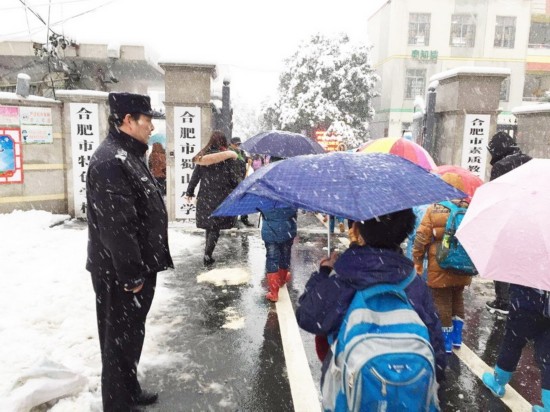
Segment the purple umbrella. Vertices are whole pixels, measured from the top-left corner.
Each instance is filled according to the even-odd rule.
[[[241,145],[241,149],[253,154],[261,154],[284,158],[288,158],[301,155],[312,154],[317,154],[326,153],[321,145],[312,139],[297,133],[293,133],[284,131],[273,130],[271,131],[263,132],[254,136],[246,141]]]

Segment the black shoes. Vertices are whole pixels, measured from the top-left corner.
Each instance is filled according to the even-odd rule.
[[[141,406],[145,406],[150,405],[158,401],[158,393],[145,391],[143,391],[137,396],[136,401],[136,405]]]
[[[203,262],[205,266],[208,266],[212,265],[215,261],[212,257],[208,255],[204,255]]]
[[[495,313],[496,312],[503,315],[508,315],[509,311],[509,305],[501,302],[495,299],[494,301],[486,302],[485,306],[491,313]]]

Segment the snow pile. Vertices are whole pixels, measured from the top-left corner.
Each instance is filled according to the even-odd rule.
[[[242,268],[221,268],[215,269],[202,273],[197,276],[197,283],[211,283],[217,286],[231,285],[231,286],[244,284],[249,283],[251,275],[250,273]]]
[[[95,298],[89,273],[85,270],[87,235],[85,225],[73,222],[65,225],[57,225],[69,217],[41,211],[15,211],[9,214],[0,214],[0,223],[2,243],[0,250],[0,275],[3,297],[0,301],[0,383],[0,410],[5,411],[15,410],[21,400],[17,398],[29,376],[36,376],[39,368],[43,373],[45,365],[57,365],[54,377],[74,375],[74,381],[65,380],[77,394],[61,400],[52,407],[52,411],[101,410],[100,381],[101,363],[95,313]],[[142,375],[149,366],[161,363],[172,366],[183,361],[176,355],[167,353],[163,340],[175,319],[167,319],[162,309],[170,306],[175,292],[166,287],[162,273],[158,277],[156,295],[148,318],[147,333],[139,371]],[[170,246],[173,251],[182,251],[191,246],[196,240],[187,235],[170,232]]]

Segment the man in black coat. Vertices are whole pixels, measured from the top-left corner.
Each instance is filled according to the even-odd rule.
[[[102,361],[102,374],[101,378],[103,407],[105,412],[139,410],[139,406],[155,403],[159,395],[142,390],[137,379],[137,369],[144,341],[146,317],[153,299],[156,283],[157,272],[174,266],[168,248],[167,213],[160,188],[145,163],[145,155],[148,141],[153,130],[152,118],[160,114],[152,110],[148,96],[126,93],[109,93],[110,113],[109,121],[110,127],[109,134],[93,154],[88,169],[86,185],[88,230],[88,254],[86,268],[90,272],[96,297],[96,310]]]
[[[531,157],[523,153],[517,145],[515,139],[505,132],[497,132],[491,139],[488,146],[488,150],[492,157],[490,163],[492,167],[490,177],[491,181],[507,173],[532,159]],[[486,303],[486,307],[491,311],[496,311],[506,316],[509,311],[509,283],[497,281],[494,281],[496,299]]]

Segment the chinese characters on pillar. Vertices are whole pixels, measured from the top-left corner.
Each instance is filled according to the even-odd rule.
[[[482,115],[468,114],[465,119],[461,166],[474,174],[484,180],[485,176],[486,161],[487,155],[487,147],[489,139],[490,115]]]
[[[176,219],[195,219],[195,203],[187,203],[184,197],[195,166],[191,159],[201,150],[201,111],[200,107],[174,107],[174,144],[175,166],[175,215]],[[198,192],[198,188],[195,188],[195,196]]]
[[[98,104],[70,103],[70,110],[71,134],[73,178],[73,193],[75,217],[80,218],[85,218],[87,205],[86,200],[86,174],[91,156],[99,144]]]

